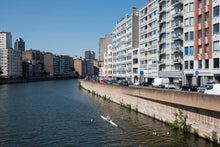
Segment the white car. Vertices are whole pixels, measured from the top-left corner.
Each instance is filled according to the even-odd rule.
[[[172,83],[166,83],[165,86],[166,89],[175,89],[175,85]]]
[[[213,85],[206,89],[204,93],[207,94],[220,95],[220,84],[213,84]]]

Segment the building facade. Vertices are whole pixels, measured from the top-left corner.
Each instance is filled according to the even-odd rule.
[[[134,82],[135,77],[133,75],[133,71],[138,71],[138,66],[135,66],[139,63],[135,61],[134,64],[137,64],[133,66],[133,62],[132,55],[133,49],[135,49],[139,47],[139,39],[138,35],[139,27],[139,18],[138,11],[134,7],[131,15],[128,15],[124,18],[119,21],[121,22],[117,22],[116,26],[113,30],[113,75],[113,79],[118,80],[126,80]]]
[[[182,85],[183,73],[182,69],[183,59],[183,0],[160,0],[158,1],[159,7],[159,77],[165,78],[169,78],[170,82],[175,82],[173,83],[177,86],[181,86]]]
[[[85,59],[88,59],[95,60],[95,55],[94,51],[85,51]]]
[[[5,49],[12,48],[12,37],[11,32],[0,32],[0,49]]]
[[[213,82],[220,83],[220,65],[219,61],[220,55],[220,24],[220,1],[216,0],[200,0],[196,1],[191,0],[187,1],[184,1],[184,43],[184,82],[190,84],[200,86],[208,82]],[[196,78],[196,75],[196,70],[198,75]]]
[[[113,65],[112,67],[113,59],[113,46],[110,44],[109,44],[106,49],[104,55],[104,65],[102,69],[102,77],[105,79],[112,80],[113,78],[113,74],[112,69]]]
[[[25,51],[25,43],[22,38],[16,39],[16,42],[14,44],[14,49],[16,50]]]
[[[159,11],[158,0],[152,0],[147,4],[139,10],[139,58],[140,62],[139,63],[139,69],[141,73],[142,71],[143,76],[140,76],[140,82],[145,81],[151,83],[153,79],[158,77],[158,70],[159,72],[158,65],[159,60],[158,49],[158,32],[159,28],[158,26],[158,22],[159,14],[158,16]]]
[[[100,38],[99,41],[99,61],[104,61],[104,55],[106,48],[109,44],[112,44],[112,34],[106,34],[104,38]]]

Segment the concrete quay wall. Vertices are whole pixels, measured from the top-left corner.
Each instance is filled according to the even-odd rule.
[[[175,115],[180,109],[184,115],[187,115],[186,123],[191,125],[191,130],[197,129],[199,136],[203,137],[208,136],[212,139],[212,133],[213,131],[217,132],[217,138],[219,141],[220,135],[220,96],[188,92],[172,90],[162,89],[149,88],[129,87],[115,85],[111,85],[81,80],[78,80],[84,88],[91,91],[94,91],[100,95],[105,96],[109,98],[114,102],[120,104],[131,105],[132,110],[138,109],[138,112],[142,113],[155,118],[164,122],[173,122],[175,119]]]

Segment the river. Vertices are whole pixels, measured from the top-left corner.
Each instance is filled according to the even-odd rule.
[[[188,147],[186,146],[212,147],[217,145],[211,142],[196,136],[173,129],[166,124],[141,114],[136,113],[111,102],[106,101],[85,91],[78,88],[79,84],[77,80],[59,80],[55,81],[48,81],[19,84],[10,84],[0,85],[0,146],[54,146],[89,146],[93,147],[108,146],[147,146],[151,147],[158,146],[169,146]],[[99,115],[106,115],[110,114],[114,122],[119,125],[119,127],[115,127],[101,119]]]

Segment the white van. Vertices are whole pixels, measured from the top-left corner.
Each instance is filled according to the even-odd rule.
[[[206,89],[204,92],[206,94],[220,95],[220,84],[213,84],[213,85]]]
[[[167,78],[155,78],[152,83],[152,86],[155,87],[159,87],[160,89],[160,87],[164,88],[166,83],[169,83],[169,79]]]

